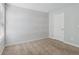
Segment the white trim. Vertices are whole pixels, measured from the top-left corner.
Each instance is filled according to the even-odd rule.
[[[67,41],[59,40],[60,41],[64,42],[63,43],[71,45],[79,48],[79,45],[68,42]],[[58,40],[54,37],[50,37],[49,35],[49,38],[54,39]]]
[[[27,43],[33,41],[44,39],[46,38],[39,38],[41,39],[36,39],[25,41],[17,42],[9,44],[6,44],[6,46],[9,46],[18,44]],[[66,41],[60,40],[58,41],[62,41],[64,43],[74,46],[79,48],[79,45],[68,42]],[[48,36],[50,37],[46,37],[48,38],[55,39],[58,40],[54,37]]]
[[[29,40],[18,42],[7,44],[5,45],[8,46],[19,44],[26,43],[33,41],[44,39],[46,38],[45,36],[45,38],[41,38]],[[49,37],[47,37],[47,38],[48,38]]]
[[[70,45],[74,46],[79,48],[79,45],[71,43],[66,41],[61,41],[63,42]]]

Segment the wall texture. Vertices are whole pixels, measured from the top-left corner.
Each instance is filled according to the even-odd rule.
[[[48,27],[49,23],[47,22],[49,22],[48,17],[48,13],[45,13],[31,10],[27,9],[20,8],[15,6],[8,6],[6,12],[6,37],[7,41],[6,44],[8,45],[20,42],[33,40],[36,39],[34,40],[38,39],[37,40],[41,38],[45,38],[48,37],[48,32],[49,28],[48,30],[49,25]]]
[[[72,43],[78,46],[79,46],[79,6],[68,6],[70,7],[66,7],[65,14],[65,41]]]
[[[53,38],[54,36],[53,32],[54,34],[54,25],[53,20],[54,22],[53,15],[54,14],[60,12],[64,12],[64,42],[75,46],[79,47],[79,6],[74,6],[76,5],[72,6],[69,6],[55,10],[56,11],[51,11],[49,14],[49,37]]]
[[[65,13],[64,8],[59,8],[49,12],[49,37],[51,37],[51,38],[56,38],[53,36],[58,35],[58,33],[55,32],[56,31],[56,27],[59,27],[60,30],[60,27],[62,27],[62,24],[61,23],[64,23],[64,21],[62,21],[61,19],[55,20],[55,15],[61,14],[62,13],[64,14]],[[57,22],[57,24],[55,24],[55,21]],[[59,22],[60,26],[58,25]],[[61,35],[59,34],[59,35]],[[57,25],[58,25],[58,26]],[[58,40],[59,40],[59,39]]]

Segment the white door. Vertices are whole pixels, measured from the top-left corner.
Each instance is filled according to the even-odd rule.
[[[55,39],[63,41],[64,39],[64,13],[58,13],[60,14],[55,14],[53,15],[54,19],[54,23],[53,21],[54,25],[54,37]]]

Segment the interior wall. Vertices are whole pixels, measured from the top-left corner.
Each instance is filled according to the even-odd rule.
[[[64,42],[75,46],[79,47],[79,6],[72,5],[74,6],[67,6],[63,8],[58,9],[54,11],[49,12],[49,37],[54,38],[54,33],[53,35],[54,31],[54,24],[53,21],[54,23],[53,14],[60,12],[64,12]]]
[[[48,30],[49,25],[48,21],[49,23],[48,17],[48,13],[38,12],[40,11],[35,11],[23,8],[21,8],[14,6],[9,6],[11,5],[7,6],[6,15],[6,42],[7,40],[6,44],[8,45],[21,42],[26,42],[31,40],[35,40],[38,39],[36,40],[43,38],[47,38],[48,36],[48,32],[49,28]]]
[[[70,7],[66,7],[65,16],[66,14],[65,19],[65,41],[69,42],[75,45],[79,46],[79,6],[68,6]]]
[[[44,38],[48,37],[49,34],[49,37],[54,38],[53,36],[55,35],[53,33],[54,29],[54,25],[53,20],[54,22],[53,15],[53,14],[58,13],[64,13],[64,20],[65,20],[64,24],[65,22],[64,27],[65,27],[64,32],[65,32],[64,34],[65,38],[64,36],[64,42],[68,42],[73,44],[74,45],[79,45],[79,38],[78,40],[79,36],[78,37],[79,33],[79,30],[78,32],[79,26],[78,20],[79,18],[79,8],[78,6],[74,6],[66,7],[54,10],[49,12],[49,21],[48,18],[48,13],[45,13],[31,10],[27,9],[20,8],[15,6],[9,6],[7,7],[6,16],[6,28],[7,26],[6,31],[6,35],[7,33],[6,37],[7,41],[7,45],[10,44],[20,42],[32,40],[37,39]]]
[[[54,19],[56,14],[60,14],[63,13],[64,15],[65,11],[64,8],[60,8],[53,10],[49,12],[49,37],[52,38],[56,39],[55,34],[57,35],[59,34],[54,32],[54,31],[57,26],[57,24],[55,24],[55,19]],[[57,23],[60,22],[62,23],[63,22],[59,19]],[[58,39],[56,40],[61,40],[59,39]]]

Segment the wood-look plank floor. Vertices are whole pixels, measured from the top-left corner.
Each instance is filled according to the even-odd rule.
[[[52,39],[48,38],[44,39],[34,41],[27,43],[26,43],[15,45],[10,46],[6,47],[5,48],[3,52],[3,55],[78,55],[79,53],[79,48],[75,47],[72,46],[64,43],[57,40]]]

